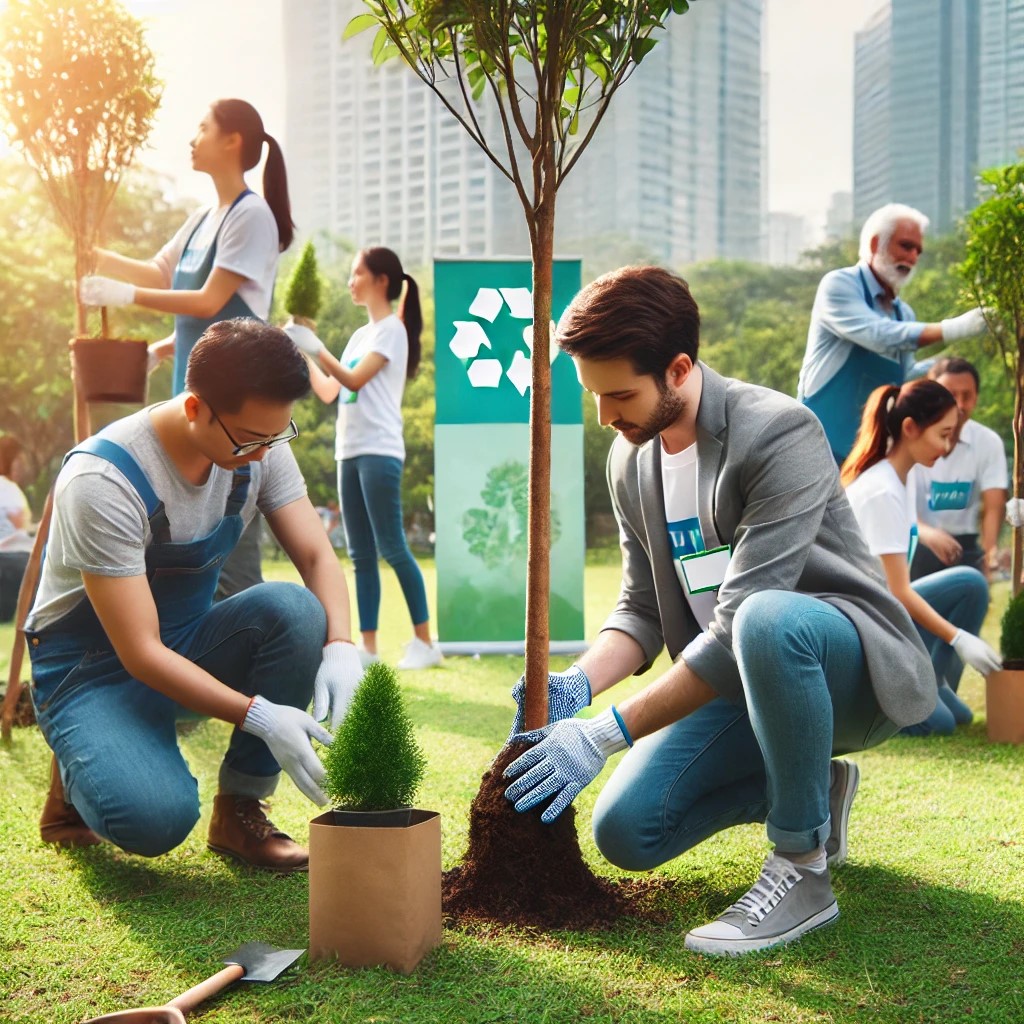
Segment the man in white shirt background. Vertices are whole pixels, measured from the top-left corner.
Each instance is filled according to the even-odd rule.
[[[971,419],[979,397],[979,377],[977,369],[967,360],[959,357],[942,357],[931,367],[928,376],[946,387],[955,397],[961,416],[961,425],[948,455],[938,459],[932,467],[916,466],[919,543],[910,571],[913,580],[950,566],[965,565],[976,568],[988,577],[998,563],[998,542],[1007,495],[1007,466],[1004,446],[999,434]]]

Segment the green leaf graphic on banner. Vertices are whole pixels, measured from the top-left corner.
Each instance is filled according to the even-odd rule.
[[[528,469],[524,462],[508,460],[490,469],[480,496],[487,508],[468,509],[462,517],[463,538],[470,553],[479,558],[491,569],[514,563],[521,564],[527,553],[528,487]],[[555,543],[560,535],[560,520],[554,504],[551,513],[551,544]]]

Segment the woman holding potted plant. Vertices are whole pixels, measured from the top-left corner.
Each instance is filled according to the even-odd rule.
[[[957,724],[969,723],[973,713],[955,694],[964,662],[985,676],[1001,667],[998,654],[977,635],[987,611],[989,596],[986,578],[973,567],[954,566],[911,583],[909,569],[917,542],[916,501],[912,469],[915,464],[930,466],[947,451],[958,424],[958,410],[952,393],[933,380],[915,380],[903,386],[887,385],[874,390],[867,401],[854,447],[842,466],[841,477],[855,515],[872,553],[879,557],[890,589],[912,617],[932,658],[941,698],[927,720],[903,730],[910,735],[951,734]]]
[[[174,354],[174,395],[182,392],[188,354],[208,325],[221,320],[244,316],[267,319],[280,253],[289,247],[294,234],[283,154],[276,140],[265,132],[259,113],[248,103],[238,99],[221,99],[211,105],[191,142],[193,168],[209,175],[216,189],[217,205],[197,210],[152,260],[135,260],[98,247],[94,251],[96,274],[80,281],[80,298],[90,306],[119,306],[135,304],[175,315],[175,338],[155,344],[153,354],[159,360]],[[265,143],[267,148],[262,197],[248,189],[243,174],[258,165]]]
[[[391,565],[399,579],[415,631],[398,669],[428,668],[441,663],[441,653],[431,639],[428,607],[422,574],[410,550],[405,535],[401,502],[401,476],[405,452],[401,406],[405,382],[414,376],[419,364],[422,321],[418,287],[392,250],[375,246],[356,253],[348,283],[353,302],[366,308],[370,322],[353,333],[339,361],[309,328],[291,323],[285,328],[298,346],[315,364],[311,379],[314,392],[326,403],[338,399],[336,457],[338,461],[338,486],[349,553],[354,566],[364,665],[376,660],[380,587],[378,553]]]

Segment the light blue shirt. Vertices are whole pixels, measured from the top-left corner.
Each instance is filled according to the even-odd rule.
[[[887,310],[885,304],[886,290],[865,262],[831,271],[820,282],[813,306],[806,349],[798,383],[798,398],[803,399],[813,396],[833,378],[847,361],[855,344],[901,364],[904,381],[915,376],[915,352],[925,324],[916,322],[913,311],[908,304],[897,298]]]

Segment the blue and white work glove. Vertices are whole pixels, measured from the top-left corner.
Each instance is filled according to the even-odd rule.
[[[548,678],[548,722],[553,723],[572,717],[591,704],[592,696],[589,678],[579,665],[574,663],[566,671],[549,673]],[[518,706],[509,738],[522,731],[524,723],[525,695],[526,691],[524,674],[510,691]]]
[[[102,307],[115,307],[133,304],[135,297],[135,287],[128,283],[99,275],[89,275],[81,278],[79,282],[79,294],[80,300],[85,306]]]
[[[281,328],[288,335],[299,350],[305,354],[316,358],[325,348],[324,344],[312,330],[304,325],[293,322],[289,322]]]
[[[325,775],[325,769],[310,742],[313,738],[326,745],[332,743],[332,736],[305,711],[288,705],[275,704],[261,696],[255,696],[239,729],[263,740],[282,769],[288,774],[299,790],[311,800],[321,806],[327,803],[327,798],[321,788]]]
[[[356,689],[361,681],[364,671],[356,647],[350,642],[335,640],[324,646],[323,659],[314,683],[313,718],[318,721],[324,721],[330,712],[330,730],[335,731],[344,719]]]
[[[505,790],[505,797],[514,803],[516,811],[525,812],[548,798],[553,800],[540,816],[543,823],[550,824],[570,805],[575,798],[601,771],[610,755],[632,745],[632,739],[617,709],[613,706],[592,719],[567,719],[531,732],[517,734],[516,740],[537,742],[504,770],[504,778],[516,780]]]

